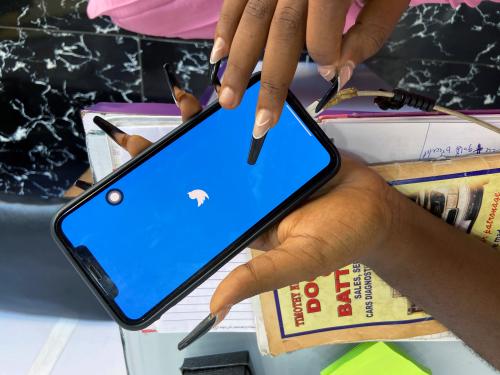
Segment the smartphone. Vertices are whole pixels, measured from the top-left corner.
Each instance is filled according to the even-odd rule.
[[[247,159],[260,83],[260,75],[252,77],[241,103],[235,110],[225,110],[215,103],[118,169],[60,210],[53,220],[53,235],[65,254],[113,318],[124,328],[134,330],[146,327],[193,290],[267,229],[287,214],[318,188],[335,175],[340,166],[340,157],[335,147],[294,96],[289,93],[279,122],[269,133],[256,164],[248,165]]]

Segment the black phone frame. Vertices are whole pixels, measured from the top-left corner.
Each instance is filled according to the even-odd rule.
[[[114,301],[109,299],[101,288],[93,279],[74,254],[73,247],[62,231],[61,224],[65,217],[133,169],[143,163],[221,108],[219,102],[215,102],[146,149],[137,156],[124,164],[80,195],[61,208],[52,220],[51,230],[53,237],[67,258],[113,319],[122,327],[129,330],[140,330],[150,325],[163,314],[205,281],[255,239],[301,204],[307,197],[337,174],[341,164],[341,160],[339,152],[317,123],[307,112],[296,97],[288,90],[287,102],[311,132],[329,153],[330,161],[327,166],[239,237],[187,280],[179,286],[139,319],[131,319],[126,316]],[[248,89],[260,80],[260,72],[254,74],[249,81]]]

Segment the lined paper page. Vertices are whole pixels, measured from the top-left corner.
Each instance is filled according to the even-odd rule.
[[[334,121],[330,120],[322,124],[322,128],[330,138],[333,138],[336,147],[342,150],[347,150],[355,154],[368,163],[379,163],[390,161],[415,160],[419,158],[422,146],[424,145],[429,124],[423,123],[416,127],[414,123],[400,121],[394,121],[377,123],[373,123],[368,119],[356,119],[359,120],[355,122],[347,121]]]
[[[383,163],[396,161],[423,160],[471,155],[472,154],[491,153],[500,151],[500,135],[478,125],[449,116],[424,116],[416,117],[330,119],[323,121],[320,125],[327,135],[332,138],[339,149],[348,151],[360,157],[367,163]],[[483,115],[478,117],[500,128],[500,115]]]
[[[191,330],[202,320],[209,314],[209,305],[211,297],[216,288],[220,282],[228,273],[239,265],[247,262],[250,258],[250,249],[246,249],[235,257],[189,295],[163,315],[160,320],[153,325],[157,332],[187,332]],[[255,321],[250,298],[232,307],[231,311],[221,323],[221,324],[211,331],[250,332],[255,331]]]

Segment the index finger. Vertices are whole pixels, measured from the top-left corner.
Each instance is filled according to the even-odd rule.
[[[307,0],[282,0],[278,3],[272,20],[264,56],[261,80],[261,87],[257,105],[253,136],[257,139],[263,137],[272,126],[278,121],[288,92],[288,88],[293,78],[301,52],[304,46],[307,9]]]

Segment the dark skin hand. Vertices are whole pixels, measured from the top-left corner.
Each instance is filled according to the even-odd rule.
[[[256,116],[253,134],[255,138],[260,138],[273,126],[277,123],[302,50],[306,46],[309,54],[318,65],[319,72],[328,82],[338,73],[341,87],[350,79],[355,66],[374,54],[379,50],[408,6],[410,0],[367,0],[354,25],[344,36],[343,31],[347,13],[352,1],[348,0],[224,0],[214,38],[214,44],[209,63],[214,64],[223,58],[228,57],[227,68],[223,78],[220,97],[221,106],[228,109],[236,107],[240,102],[253,70],[264,50],[261,85],[256,111]]]
[[[195,96],[177,87],[174,87],[174,93],[181,113],[182,121],[186,121],[197,113],[202,109],[201,105]],[[130,135],[125,133],[119,135],[117,140],[120,146],[129,152],[132,157],[136,156],[152,144],[153,143],[139,135]],[[65,193],[64,196],[69,198],[77,196],[83,191],[76,186],[72,185]],[[88,169],[78,179],[88,183],[93,183],[92,172]]]
[[[382,278],[432,315],[493,366],[500,369],[500,278],[500,252],[447,224],[429,213],[386,184],[382,178],[362,163],[344,155],[342,168],[338,174],[303,205],[254,242],[251,247],[266,252],[233,270],[219,285],[212,297],[210,308],[219,323],[234,305],[246,298],[330,273],[353,262],[360,262],[372,268]],[[134,156],[152,143],[142,137],[130,135],[122,138],[119,144]],[[188,95],[178,98],[184,121],[198,112],[200,107],[195,98]],[[77,195],[82,191],[74,187],[70,195]]]

